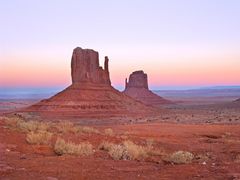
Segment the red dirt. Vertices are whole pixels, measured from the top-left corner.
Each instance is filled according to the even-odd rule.
[[[197,154],[209,154],[209,159],[205,165],[201,162],[195,161],[190,164],[175,165],[162,162],[158,159],[148,159],[144,161],[138,161],[112,160],[106,152],[97,151],[94,155],[87,157],[79,157],[66,155],[62,156],[55,155],[51,147],[46,146],[28,145],[25,140],[25,134],[5,128],[4,122],[0,121],[0,175],[1,179],[177,179],[215,179],[240,179],[240,164],[235,161],[236,154],[240,154],[240,125],[191,125],[160,123],[145,124],[125,125],[113,125],[111,127],[118,136],[112,137],[101,135],[79,135],[67,134],[62,138],[69,139],[75,142],[89,141],[93,144],[95,148],[104,140],[115,142],[121,141],[120,135],[126,133],[129,139],[140,144],[144,144],[147,138],[153,138],[155,141],[154,148],[163,149],[168,153],[180,150],[185,150]],[[100,126],[101,131],[106,126]]]

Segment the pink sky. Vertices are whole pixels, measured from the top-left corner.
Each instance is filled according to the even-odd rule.
[[[186,55],[179,55],[179,58],[171,56],[166,57],[161,54],[154,54],[151,56],[144,55],[144,51],[140,54],[135,55],[131,53],[124,55],[124,52],[120,53],[110,53],[110,74],[113,86],[124,86],[124,79],[129,76],[130,73],[136,70],[144,70],[148,75],[150,87],[173,86],[204,86],[227,85],[236,85],[240,84],[240,73],[239,69],[240,65],[239,57],[222,53],[215,57],[209,54],[202,56],[196,54]],[[48,52],[49,53],[38,55],[37,51],[32,54],[21,54],[14,56],[6,56],[7,61],[2,62],[3,67],[0,72],[0,82],[1,86],[13,87],[26,86],[66,86],[71,83],[70,67],[71,55],[72,50],[65,54],[61,53],[59,54],[56,49],[52,54]],[[102,65],[103,54],[100,54],[100,62]],[[126,56],[124,60],[120,60],[125,56]]]
[[[132,72],[138,70],[144,70],[148,75],[150,87],[159,88],[166,86],[193,86],[240,85],[240,10],[240,1],[236,0],[227,1],[207,0],[196,1],[182,0],[161,1],[155,0],[144,1],[138,0],[126,0],[116,1],[108,0],[96,1],[92,0],[86,1],[59,1],[55,0],[47,1],[0,1],[0,15],[1,23],[0,34],[0,87],[37,86],[58,86],[65,87],[71,83],[70,70],[71,51],[76,47],[89,48],[99,52],[101,65],[104,55],[110,56],[110,74],[113,86],[124,86],[124,80]]]

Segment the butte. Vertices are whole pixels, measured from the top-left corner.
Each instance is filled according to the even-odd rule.
[[[109,59],[105,56],[104,69],[99,65],[99,53],[91,49],[83,49],[77,46],[73,51],[71,62],[71,70],[72,84],[61,92],[48,99],[43,100],[38,103],[31,106],[24,110],[24,112],[45,117],[59,118],[88,117],[117,117],[122,116],[126,117],[131,116],[140,116],[157,112],[151,107],[147,106],[120,92],[112,87],[109,75],[109,69],[108,65]]]
[[[125,94],[147,105],[151,105],[157,107],[162,106],[160,105],[172,104],[172,102],[161,97],[149,90],[148,85],[148,79],[147,74],[140,70],[141,71],[136,71],[129,75],[129,81],[125,80],[125,90],[122,92]]]

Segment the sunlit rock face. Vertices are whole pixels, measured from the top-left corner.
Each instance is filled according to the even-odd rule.
[[[108,57],[105,57],[104,69],[100,66],[99,65],[99,56],[98,52],[95,51],[90,49],[83,49],[79,47],[78,47],[73,50],[73,51],[71,63],[71,70],[72,82],[73,84],[78,83],[82,83],[87,82],[91,83],[102,84],[111,85],[109,74],[108,65]]]
[[[141,71],[136,71],[130,74],[129,78],[129,82],[126,78],[125,83],[125,90],[122,92],[125,94],[147,105],[150,105],[158,107],[164,104],[172,104],[172,102],[161,97],[155,94],[151,91],[149,90],[148,85],[148,77],[146,73],[143,72],[145,71],[139,70]]]
[[[148,89],[148,81],[147,74],[145,74],[141,69],[140,71],[136,71],[131,74],[130,74],[128,83],[126,80],[126,89],[129,88],[135,87],[136,88],[143,88]]]
[[[71,62],[71,70],[72,84],[64,90],[58,93],[49,99],[43,100],[36,104],[25,109],[25,111],[32,112],[48,117],[55,118],[60,118],[69,117],[73,118],[86,117],[109,117],[130,116],[152,114],[156,109],[149,107],[117,90],[112,87],[109,75],[108,57],[105,57],[104,70],[99,64],[99,56],[98,52],[90,49],[83,49],[77,46],[73,51]]]

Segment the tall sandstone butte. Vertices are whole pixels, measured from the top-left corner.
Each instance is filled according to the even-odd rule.
[[[105,56],[104,69],[99,66],[99,57],[98,52],[90,49],[83,49],[78,47],[73,50],[71,64],[71,68],[72,84],[61,92],[48,99],[40,101],[40,102],[26,109],[25,111],[30,112],[34,112],[40,115],[55,117],[89,117],[122,116],[130,116],[151,114],[156,111],[151,107],[147,106],[120,92],[112,87],[109,75],[108,57]]]
[[[129,75],[129,81],[125,80],[125,89],[123,92],[127,95],[137,100],[138,100],[147,105],[157,106],[157,107],[162,105],[165,104],[171,104],[172,102],[161,97],[153,93],[153,92],[149,90],[148,85],[148,79],[147,74],[140,70],[141,71],[136,71]]]
[[[109,79],[108,60],[109,62],[108,57],[105,57],[104,69],[100,66],[99,65],[99,56],[98,52],[95,51],[90,49],[83,49],[79,47],[75,48],[72,55],[71,66],[72,83],[74,84],[87,82],[101,84],[111,85],[110,78]]]

